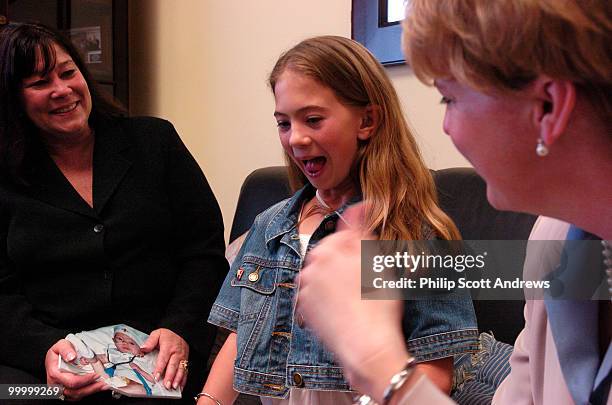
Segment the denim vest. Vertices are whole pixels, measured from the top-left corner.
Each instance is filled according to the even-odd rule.
[[[208,319],[210,323],[237,332],[237,355],[234,366],[234,389],[247,394],[286,398],[290,388],[303,388],[315,390],[349,391],[350,388],[333,356],[309,330],[302,328],[300,320],[293,317],[298,288],[296,277],[302,266],[296,223],[302,204],[314,195],[314,189],[308,185],[292,197],[269,208],[256,218],[226,278]],[[421,362],[478,350],[478,333],[471,298],[461,299],[425,301],[406,301],[403,325],[409,351]],[[342,214],[344,207],[325,217],[310,239],[308,250],[324,237],[335,230],[338,213]]]

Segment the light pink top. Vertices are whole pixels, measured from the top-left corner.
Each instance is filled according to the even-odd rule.
[[[494,395],[493,405],[513,405],[542,404],[569,405],[574,403],[568,390],[560,367],[543,300],[527,300],[524,312],[526,324],[516,340],[511,358],[511,373],[502,383]],[[553,270],[559,265],[562,243],[546,245],[546,251],[533,252],[528,250],[524,270],[526,277],[535,273],[548,272]],[[449,398],[444,396],[430,381],[424,377],[400,400],[400,405],[416,403],[428,403],[444,405],[455,403]],[[550,218],[541,217],[536,221],[529,240],[565,240],[569,224]],[[608,396],[607,404],[612,405],[612,397]]]

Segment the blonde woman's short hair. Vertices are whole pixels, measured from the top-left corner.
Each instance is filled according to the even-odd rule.
[[[500,90],[504,91],[520,89],[540,75],[574,82],[580,94],[584,95],[607,120],[612,112],[612,0],[409,0],[404,23],[403,45],[407,60],[419,79],[431,85],[434,78],[453,78],[481,91]]]

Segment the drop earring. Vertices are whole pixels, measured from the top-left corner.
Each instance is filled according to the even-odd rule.
[[[549,151],[548,147],[544,144],[544,142],[542,138],[538,138],[536,149],[536,154],[540,157],[544,157],[548,155]]]

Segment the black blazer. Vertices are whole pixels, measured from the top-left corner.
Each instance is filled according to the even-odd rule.
[[[202,172],[169,122],[152,118],[121,118],[102,128],[96,128],[93,169],[93,209],[78,194],[43,149],[31,167],[28,186],[16,186],[7,181],[0,181],[0,310],[2,322],[2,343],[0,347],[0,363],[22,369],[40,377],[44,376],[44,357],[51,344],[71,333],[117,323],[125,323],[147,332],[160,327],[169,328],[183,337],[200,357],[207,358],[214,333],[206,324],[209,311],[228,269],[224,254],[223,225],[219,206]]]

